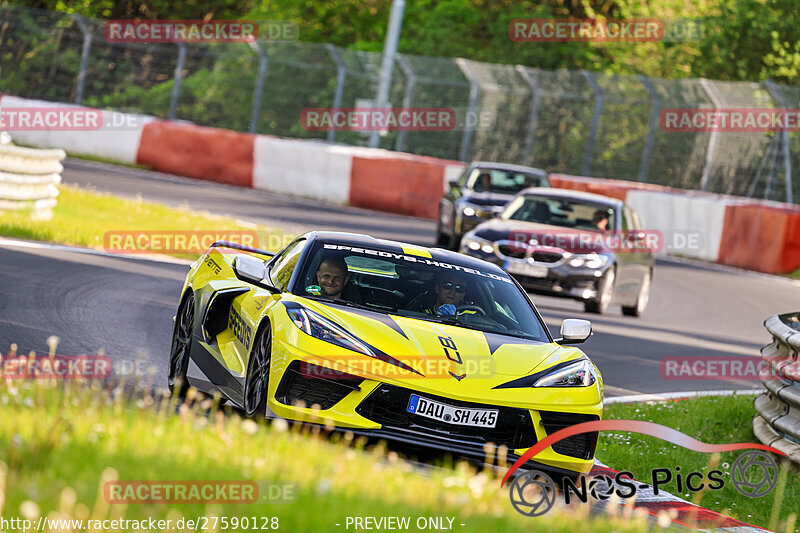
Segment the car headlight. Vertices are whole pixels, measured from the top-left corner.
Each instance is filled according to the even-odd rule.
[[[568,261],[569,265],[576,268],[581,267],[596,269],[605,266],[610,260],[610,256],[605,254],[598,254],[594,252],[586,254],[573,254]]]
[[[480,251],[487,254],[494,254],[494,247],[492,241],[475,236],[466,235],[462,240],[462,248],[475,252]]]
[[[463,209],[463,214],[466,216],[471,217],[476,215],[476,210],[472,207],[468,206]]]
[[[300,329],[311,336],[347,349],[359,352],[372,357],[376,357],[376,354],[365,344],[352,335],[343,330],[341,327],[317,313],[308,309],[301,307],[287,308],[287,313],[294,324]]]
[[[584,359],[548,374],[536,381],[533,385],[535,387],[586,387],[595,383],[597,379],[596,369],[591,361]]]

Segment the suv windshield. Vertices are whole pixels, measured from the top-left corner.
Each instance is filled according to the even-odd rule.
[[[467,183],[468,188],[478,192],[516,193],[526,188],[537,186],[537,187],[548,186],[547,178],[541,175],[531,174],[517,171],[483,168],[474,168],[470,174]]]
[[[615,209],[609,206],[575,199],[546,196],[524,195],[516,198],[509,203],[500,218],[506,220],[518,220],[568,228],[597,231],[605,231],[614,230]]]
[[[482,331],[520,337],[545,342],[550,342],[544,326],[534,311],[526,295],[518,288],[507,274],[491,269],[475,269],[456,262],[447,263],[381,246],[367,248],[317,241],[309,252],[292,293],[300,296],[324,300],[400,316],[453,324]]]

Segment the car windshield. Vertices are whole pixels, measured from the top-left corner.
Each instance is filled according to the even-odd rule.
[[[470,174],[467,184],[469,188],[477,192],[485,192],[516,193],[528,187],[541,186],[548,186],[546,176],[516,171],[481,168],[474,168]]]
[[[505,220],[516,220],[584,230],[600,231],[615,230],[615,209],[607,205],[569,198],[563,198],[547,196],[524,195],[513,199],[499,217]]]
[[[317,241],[309,252],[293,290],[296,295],[417,319],[454,324],[467,328],[545,342],[550,342],[544,325],[535,312],[527,297],[505,273],[494,268],[475,269],[458,262],[444,262],[403,251],[395,247],[374,246],[370,248]]]

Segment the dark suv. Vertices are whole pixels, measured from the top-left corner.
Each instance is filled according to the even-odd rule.
[[[550,187],[546,171],[539,169],[517,165],[478,161],[470,164],[459,178],[450,182],[448,191],[440,201],[437,231],[437,245],[458,250],[463,235],[485,220],[492,218],[501,212],[506,204],[521,190],[531,187]]]

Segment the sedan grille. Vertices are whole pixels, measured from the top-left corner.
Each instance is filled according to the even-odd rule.
[[[437,436],[448,437],[478,445],[489,443],[506,446],[511,450],[533,446],[537,441],[529,410],[466,402],[424,393],[423,397],[457,407],[495,409],[499,412],[496,427],[492,428],[463,426],[445,423],[406,412],[412,390],[384,384],[375,389],[356,409],[357,413],[372,421],[379,423],[386,428],[407,428]]]

